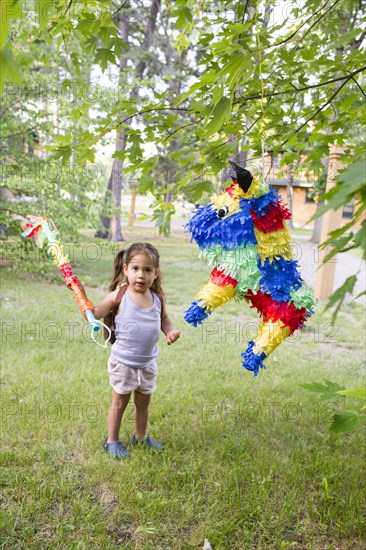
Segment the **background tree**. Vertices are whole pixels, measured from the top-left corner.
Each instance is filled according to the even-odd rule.
[[[72,153],[75,163],[94,162],[96,144],[116,130],[127,129],[128,142],[116,157],[124,164],[124,173],[135,173],[144,186],[156,161],[143,152],[150,143],[164,153],[166,162],[179,167],[169,200],[183,192],[190,193],[197,200],[207,189],[207,183],[227,165],[228,156],[238,154],[247,155],[249,167],[261,175],[263,150],[270,147],[274,155],[281,154],[283,168],[291,164],[305,148],[308,163],[320,165],[328,155],[330,143],[348,143],[343,161],[347,164],[360,158],[362,146],[351,131],[356,110],[361,119],[365,112],[363,83],[364,61],[364,3],[351,0],[326,0],[321,4],[314,0],[309,0],[299,9],[294,3],[281,13],[274,1],[237,3],[223,1],[218,9],[189,1],[179,3],[163,2],[162,11],[170,19],[166,27],[174,50],[185,57],[187,67],[178,97],[172,98],[168,84],[155,73],[153,82],[147,77],[149,64],[154,64],[152,50],[158,48],[152,40],[137,67],[144,78],[138,80],[138,93],[125,95],[84,131],[74,133],[60,127],[58,134],[52,136],[51,146],[62,162],[68,162]],[[125,45],[116,29],[114,12],[102,2],[96,2],[99,13],[85,5],[59,2],[53,18],[46,22],[39,18],[31,39],[32,44],[40,44],[38,55],[50,62],[52,56],[44,49],[53,43],[66,58],[65,47],[72,42],[74,50],[90,55],[93,63],[105,69],[112,64],[117,64]],[[24,61],[18,38],[10,33],[2,54],[6,69],[5,76],[10,81],[19,79],[16,65],[30,66],[30,60]],[[160,192],[159,186],[152,185],[156,193],[152,217],[164,229],[175,207]],[[80,73],[78,55],[69,55],[67,75]],[[118,178],[116,186],[116,214],[118,214]],[[86,114],[86,99],[78,107]],[[159,31],[163,23],[160,17],[157,27]],[[175,147],[179,139],[179,158]],[[147,8],[152,10],[155,5],[152,1]],[[136,42],[141,50],[142,38]],[[13,20],[7,26],[8,31],[13,24]]]

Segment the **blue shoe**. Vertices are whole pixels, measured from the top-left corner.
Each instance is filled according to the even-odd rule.
[[[123,459],[129,456],[126,450],[120,441],[110,443],[109,445],[107,442],[107,437],[104,442],[103,447],[105,451],[116,459],[119,460]]]
[[[139,441],[136,438],[134,434],[131,439],[131,443],[134,445],[138,445],[145,446],[149,448],[157,451],[161,451],[164,448],[162,444],[152,439],[147,435],[143,440]]]

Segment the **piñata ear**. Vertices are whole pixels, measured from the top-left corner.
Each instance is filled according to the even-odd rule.
[[[249,171],[232,161],[229,161],[236,174],[236,178],[233,177],[232,179],[239,184],[240,188],[246,193],[249,189],[253,179],[253,177]]]

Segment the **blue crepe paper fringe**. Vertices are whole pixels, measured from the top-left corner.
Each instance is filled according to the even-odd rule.
[[[263,276],[260,280],[261,291],[264,293],[266,292],[270,294],[272,298],[278,302],[287,302],[291,300],[291,291],[296,290],[302,286],[302,279],[298,270],[298,264],[296,260],[292,260],[286,261],[282,256],[277,259],[274,259],[272,264],[267,258],[262,266],[259,260],[258,263],[258,267]]]
[[[269,192],[257,198],[250,199],[249,203],[251,208],[253,209],[257,216],[261,217],[264,216],[267,211],[271,205],[276,203],[280,196],[276,194],[276,193],[271,186]]]
[[[242,366],[248,370],[254,373],[254,376],[257,376],[260,368],[266,369],[263,361],[266,357],[266,355],[263,351],[260,355],[256,355],[252,350],[255,344],[253,341],[250,341],[248,346],[245,352],[241,353],[241,355],[244,359]]]
[[[245,245],[249,243],[253,245],[257,244],[253,223],[250,213],[250,209],[249,200],[241,199],[240,205],[242,210],[226,218],[218,218],[216,208],[211,205],[203,207],[199,207],[193,215],[190,221],[185,225],[185,229],[191,233],[192,237],[201,249],[205,249],[224,244],[226,249],[234,249],[241,245]]]
[[[199,305],[199,301],[194,301],[189,308],[185,313],[184,319],[189,323],[196,327],[204,321],[208,316],[212,312],[206,312],[206,310]]]

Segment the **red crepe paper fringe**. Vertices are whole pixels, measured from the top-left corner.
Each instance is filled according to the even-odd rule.
[[[235,192],[237,183],[238,183],[237,180],[232,180],[235,182],[231,184],[231,185],[226,188],[225,187],[225,192],[227,192],[232,198]]]
[[[219,270],[216,268],[214,268],[211,274],[211,278],[210,279],[212,283],[218,286],[222,286],[231,285],[235,288],[237,285],[237,281],[228,275],[227,276],[223,270]]]
[[[72,278],[73,282],[77,283],[75,284],[80,284],[80,280],[73,274],[72,269],[69,263],[66,263],[60,266],[60,270],[64,278]]]
[[[297,309],[292,300],[290,303],[282,302],[277,302],[271,298],[269,294],[263,294],[259,292],[255,294],[250,290],[245,297],[252,303],[251,308],[256,308],[263,318],[265,322],[280,320],[285,326],[289,328],[292,333],[303,326],[308,316],[305,308]]]
[[[281,200],[277,200],[276,204],[271,204],[264,216],[259,217],[251,207],[251,215],[255,228],[265,233],[274,232],[280,230],[284,228],[283,221],[291,218],[291,215],[287,207],[283,204]]]

